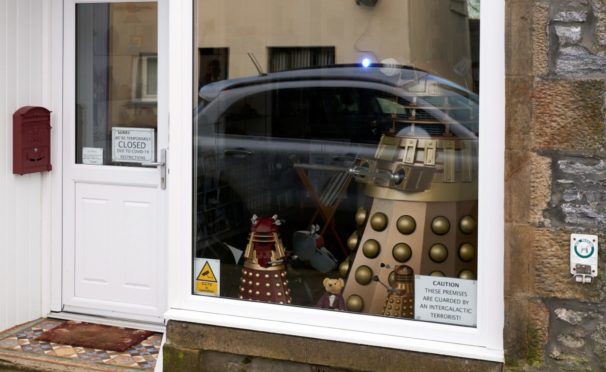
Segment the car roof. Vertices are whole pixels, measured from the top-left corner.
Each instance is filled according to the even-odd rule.
[[[395,87],[403,87],[408,84],[422,80],[435,80],[454,89],[471,96],[476,96],[463,87],[432,75],[425,71],[408,66],[379,64],[372,64],[367,67],[357,64],[349,64],[345,65],[336,65],[297,69],[248,77],[225,80],[205,85],[199,90],[199,96],[206,101],[210,102],[216,98],[224,91],[231,89],[257,85],[293,81],[326,80],[353,80],[379,83]]]

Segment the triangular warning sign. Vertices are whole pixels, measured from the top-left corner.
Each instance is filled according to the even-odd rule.
[[[212,282],[217,282],[217,280],[211,268],[208,261],[206,261],[196,280]]]

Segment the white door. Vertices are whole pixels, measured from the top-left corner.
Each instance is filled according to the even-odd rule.
[[[171,185],[166,178],[166,154],[168,125],[166,103],[166,44],[158,29],[164,30],[166,16],[158,10],[158,3],[153,1],[108,1],[100,2],[65,0],[64,5],[64,111],[63,134],[63,275],[62,298],[64,311],[151,322],[161,322],[166,305],[165,284],[166,238],[166,188]]]

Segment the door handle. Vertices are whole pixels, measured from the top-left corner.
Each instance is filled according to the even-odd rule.
[[[162,190],[166,189],[166,183],[167,169],[166,164],[167,154],[167,150],[165,149],[161,149],[160,152],[160,161],[156,162],[142,162],[141,165],[144,166],[155,166],[159,168],[160,172],[160,178],[161,176],[160,185]]]
[[[143,166],[165,166],[165,162],[144,162],[140,164]]]

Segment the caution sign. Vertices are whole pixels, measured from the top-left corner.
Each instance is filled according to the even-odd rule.
[[[476,281],[454,278],[415,275],[415,319],[418,320],[475,327],[477,317],[476,298],[477,294]]]
[[[220,261],[215,259],[196,258],[194,264],[194,293],[199,295],[216,296],[220,296]]]

